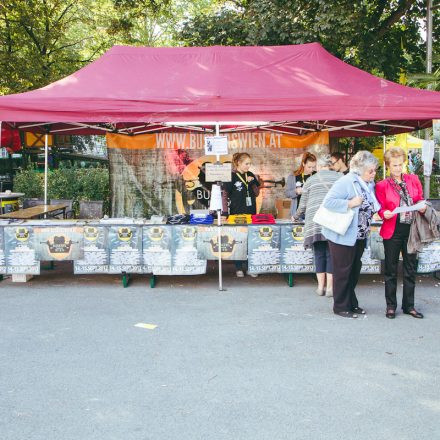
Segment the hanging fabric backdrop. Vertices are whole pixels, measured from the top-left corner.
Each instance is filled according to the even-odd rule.
[[[107,134],[107,140],[112,196],[112,217],[148,217],[152,215],[168,215],[178,213],[188,213],[190,209],[208,208],[211,185],[205,181],[204,164],[215,162],[215,156],[204,156],[204,134],[185,133],[166,133],[131,136],[112,134]],[[287,135],[269,132],[251,132],[228,134],[230,155],[222,156],[222,162],[230,162],[233,153],[245,151],[251,155],[252,161],[251,171],[258,175],[262,184],[262,190],[256,204],[260,212],[275,212],[275,199],[285,197],[285,187],[288,175],[299,166],[302,154],[307,150],[317,154],[328,152],[329,144],[328,132],[314,133],[303,136]]]

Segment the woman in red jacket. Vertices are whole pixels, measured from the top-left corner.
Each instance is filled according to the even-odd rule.
[[[403,257],[403,290],[402,309],[404,313],[416,318],[423,318],[423,314],[418,312],[414,306],[414,295],[417,266],[417,254],[408,254],[407,246],[410,229],[414,216],[414,212],[407,212],[393,215],[393,210],[398,207],[414,205],[423,199],[423,191],[418,175],[402,174],[403,166],[406,160],[406,153],[401,147],[394,147],[387,150],[384,157],[385,164],[390,172],[390,177],[383,180],[376,185],[376,196],[381,206],[379,214],[384,220],[380,233],[383,239],[385,254],[385,281],[386,317],[391,319],[395,318],[397,303],[396,295],[397,285],[397,271],[400,252]],[[425,213],[426,207],[418,212]]]

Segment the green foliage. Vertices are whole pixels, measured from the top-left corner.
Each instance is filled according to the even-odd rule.
[[[56,0],[1,0],[0,5],[0,82],[0,95],[26,91],[41,87],[71,74],[97,58],[115,44],[144,45],[148,46],[167,45],[175,45],[173,38],[179,22],[197,13],[210,11],[217,2],[210,0],[87,0],[66,1]]]
[[[44,198],[44,176],[40,173],[33,169],[26,169],[16,174],[14,178],[14,184],[13,188],[15,192],[24,193],[26,198]]]
[[[185,22],[178,35],[183,44],[192,46],[221,44],[226,45],[280,45],[319,42],[333,54],[347,62],[375,74],[396,81],[402,72],[415,72],[423,70],[424,56],[424,43],[421,38],[421,31],[426,12],[424,0],[403,0],[388,2],[381,0],[373,0],[358,2],[346,0],[250,0],[235,2],[233,8],[228,1],[220,11],[202,13]],[[438,44],[435,38],[439,31],[438,8],[434,13],[434,46]]]
[[[110,214],[110,200],[109,177],[108,169],[103,167],[85,169],[75,168],[61,168],[49,171],[48,180],[48,199],[66,199],[74,201],[74,207],[77,208],[80,200],[104,200],[104,214]],[[14,178],[14,191],[20,192],[24,193],[26,198],[36,197],[40,198],[44,198],[44,175],[32,169],[26,169],[16,174]]]

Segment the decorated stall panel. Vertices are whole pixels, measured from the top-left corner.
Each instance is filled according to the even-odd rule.
[[[34,226],[34,241],[36,258],[41,261],[52,261],[77,260],[83,258],[83,228],[79,226],[74,226],[64,227],[44,225],[44,226]]]
[[[142,228],[133,224],[109,225],[109,237],[108,241],[109,245],[109,273],[120,273],[124,272],[129,273],[143,273],[142,254]]]
[[[8,274],[23,274],[36,275],[40,273],[40,261],[36,258],[34,235],[34,227],[27,224],[22,224],[17,226],[8,226],[4,228],[5,254]]]
[[[250,225],[248,228],[248,271],[251,273],[263,273],[280,272],[280,262],[281,258],[280,251],[280,238],[281,228],[277,225]]]
[[[314,259],[313,251],[310,249],[305,249],[303,244],[304,240],[304,225],[289,225],[281,225],[281,273],[311,273],[315,272]]]
[[[90,224],[83,227],[83,258],[74,261],[74,274],[99,273],[109,273],[109,255],[108,232],[108,228],[97,224]]]
[[[247,260],[248,235],[248,230],[247,226],[222,226],[221,231],[221,250],[222,260]],[[198,255],[200,259],[213,260],[218,259],[219,255],[218,230],[218,227],[214,226],[198,226],[197,243]]]

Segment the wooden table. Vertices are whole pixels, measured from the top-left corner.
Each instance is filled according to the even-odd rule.
[[[56,204],[54,205],[39,205],[28,208],[10,212],[6,214],[0,215],[0,218],[18,219],[22,219],[24,220],[29,219],[40,218],[47,214],[54,213],[62,213],[65,219],[65,213],[68,206],[67,204]]]

